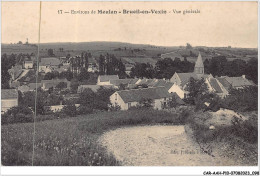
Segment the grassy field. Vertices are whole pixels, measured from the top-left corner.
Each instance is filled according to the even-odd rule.
[[[35,150],[34,161],[34,165],[54,165],[58,166],[67,165],[81,166],[79,165],[96,166],[100,166],[104,165],[108,166],[113,165],[121,165],[111,156],[107,155],[105,149],[100,146],[97,141],[100,135],[109,130],[124,126],[148,125],[157,124],[180,124],[178,115],[163,111],[149,110],[132,110],[127,113],[121,111],[115,112],[103,112],[71,118],[67,118],[54,120],[49,120],[36,123]],[[33,137],[33,122],[24,124],[2,125],[2,140],[1,138],[2,145],[1,152],[3,165],[32,165]]]

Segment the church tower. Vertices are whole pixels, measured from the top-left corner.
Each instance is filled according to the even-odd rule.
[[[194,70],[194,74],[195,73],[199,75],[203,74],[202,75],[205,73],[204,72],[204,66],[200,52],[199,53],[195,66]]]

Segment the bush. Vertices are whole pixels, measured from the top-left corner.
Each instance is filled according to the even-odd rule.
[[[199,142],[203,142],[220,141],[225,139],[228,140],[235,137],[242,139],[247,142],[250,143],[257,143],[258,141],[258,135],[257,118],[255,117],[251,117],[247,120],[243,121],[239,119],[236,117],[233,118],[231,126],[219,126],[215,128],[217,129],[211,130],[210,130],[208,125],[206,125],[205,121],[209,119],[211,116],[207,113],[196,113],[195,117],[190,117],[189,120],[190,127],[192,128],[195,139]]]
[[[114,105],[116,106],[111,105],[109,108],[110,111],[117,111],[121,110],[121,107],[118,105]]]
[[[1,123],[4,124],[16,123],[20,123],[33,122],[33,118],[34,118],[32,111],[32,110],[27,107],[21,106],[16,106],[18,107],[13,107],[7,111],[4,115],[2,115],[1,119]]]
[[[62,110],[63,113],[71,117],[75,117],[77,114],[77,110],[75,105],[73,104],[68,105],[64,106],[64,108]]]
[[[80,105],[77,111],[78,111],[78,114],[88,114],[93,113],[93,109],[87,106]]]

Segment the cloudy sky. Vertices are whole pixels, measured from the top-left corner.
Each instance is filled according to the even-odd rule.
[[[30,43],[38,43],[39,25],[39,15],[41,11],[41,20],[40,43],[57,42],[78,42],[101,41],[115,41],[166,46],[175,46],[184,45],[188,42],[195,46],[225,46],[254,48],[258,46],[258,31],[257,2],[42,2],[42,7],[40,12],[40,2],[2,2],[2,43],[16,43],[20,40],[25,42],[28,37]],[[111,15],[102,15],[94,14],[86,15],[58,14],[58,10],[68,11],[75,10],[82,10],[87,11],[96,10],[118,10],[122,11],[123,9],[130,10],[152,10],[150,9],[171,11],[172,13],[157,15],[151,14],[127,15],[123,14]],[[199,10],[200,14],[173,14],[174,9],[182,11],[188,9]]]

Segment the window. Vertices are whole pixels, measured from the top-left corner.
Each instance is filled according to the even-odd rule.
[[[132,107],[131,106],[131,103],[128,103],[128,108]]]
[[[117,100],[117,94],[115,94],[115,100]]]

